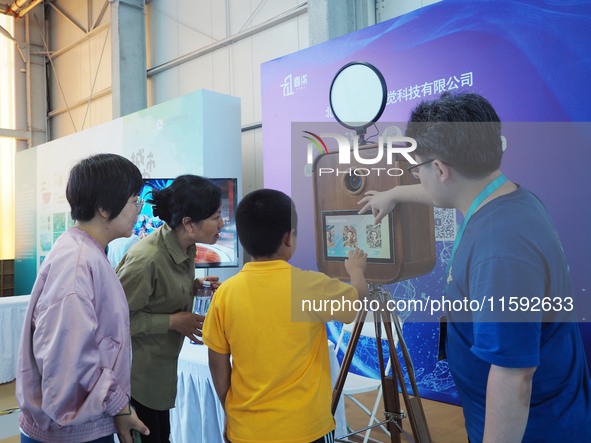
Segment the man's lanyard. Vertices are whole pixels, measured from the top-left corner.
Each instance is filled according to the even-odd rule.
[[[476,210],[483,202],[506,182],[507,178],[502,174],[501,174],[484,188],[476,197],[470,206],[456,236],[450,259],[448,263],[448,278],[447,282],[450,283],[452,279],[451,274],[452,266],[455,255],[462,238],[465,229],[470,219]]]

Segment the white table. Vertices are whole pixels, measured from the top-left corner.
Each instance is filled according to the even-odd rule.
[[[170,412],[171,432],[171,443],[223,443],[222,433],[223,434],[225,415],[214,388],[208,365],[208,348],[203,345],[192,345],[186,338],[179,357],[177,395],[175,406]],[[335,415],[337,437],[346,434],[346,421],[344,405],[341,400]],[[339,367],[334,351],[334,345],[329,341],[332,379],[334,384],[338,375]]]
[[[176,443],[197,443],[202,442],[223,443],[224,413],[214,388],[208,364],[208,348],[203,345],[194,345],[186,338],[179,357],[177,374],[178,372],[177,396],[174,408],[170,410],[171,433],[171,442]]]
[[[30,297],[30,295],[18,296],[0,297],[0,383],[6,383],[15,379],[16,373],[16,366],[24,319]]]

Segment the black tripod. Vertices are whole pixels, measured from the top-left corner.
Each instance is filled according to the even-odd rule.
[[[385,420],[375,425],[356,431],[346,436],[339,436],[336,441],[347,441],[342,439],[374,427],[386,425],[389,432],[392,443],[401,443],[401,433],[411,442],[422,443],[432,443],[416,383],[413,366],[402,334],[402,330],[398,316],[394,311],[389,311],[386,304],[390,294],[387,290],[383,291],[381,286],[372,284],[370,288],[369,299],[378,301],[379,309],[373,312],[375,327],[375,334],[379,361],[383,395]],[[361,311],[356,321],[342,364],[340,372],[333,391],[332,404],[332,413],[335,413],[360,336],[367,315],[367,311]],[[412,390],[412,399],[405,384],[401,365],[397,355],[393,333],[392,324],[394,325]],[[382,350],[382,323],[388,340],[392,375],[387,375]],[[411,427],[415,440],[403,430],[402,421],[408,415]],[[399,386],[407,412],[401,410],[398,388]]]

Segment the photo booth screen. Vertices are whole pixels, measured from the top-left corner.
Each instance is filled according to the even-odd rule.
[[[368,262],[381,263],[394,263],[395,259],[393,247],[393,227],[391,213],[379,224],[374,224],[374,217],[370,214],[359,215],[356,210],[342,210],[338,211],[321,211],[324,236],[324,259],[328,261],[344,261],[349,251],[356,247],[366,252]]]
[[[197,243],[195,262],[195,268],[224,267],[235,267],[239,266],[238,255],[238,241],[236,232],[235,215],[237,204],[237,180],[232,178],[214,178],[209,179],[220,188],[221,194],[222,217],[224,224],[218,240],[214,245]],[[153,215],[153,206],[147,202],[151,197],[152,190],[165,188],[172,183],[174,179],[160,178],[144,179],[144,184],[140,193],[140,197],[145,203],[132,232],[142,238],[149,234],[165,223],[158,217]]]

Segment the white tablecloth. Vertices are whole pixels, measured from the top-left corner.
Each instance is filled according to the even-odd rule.
[[[4,383],[9,382],[15,379],[19,345],[22,332],[23,323],[30,296],[30,294],[25,296],[20,296],[0,297],[0,383]]]
[[[197,443],[202,442],[223,443],[222,437],[224,421],[224,413],[214,388],[208,365],[208,347],[201,345],[194,345],[186,338],[179,357],[177,395],[174,408],[170,411],[171,433],[171,442],[176,443]]]
[[[224,413],[215,391],[208,366],[208,352],[207,347],[200,345],[192,345],[186,338],[179,357],[178,368],[178,387],[175,408],[170,411],[171,433],[171,442],[176,443],[223,443],[222,435],[224,424]],[[336,427],[336,436],[346,435],[346,421],[344,405],[341,401],[335,415]],[[334,346],[329,342],[332,378],[335,383],[339,370],[338,362],[334,353]]]

